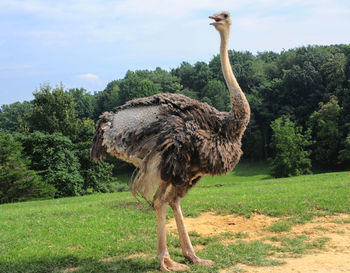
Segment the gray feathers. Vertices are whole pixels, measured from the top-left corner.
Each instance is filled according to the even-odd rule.
[[[108,153],[132,163],[141,169],[138,178],[147,176],[148,167],[156,168],[162,180],[182,189],[183,195],[202,175],[215,175],[230,172],[238,162],[242,153],[241,148],[241,138],[249,120],[249,115],[244,103],[240,102],[235,103],[231,112],[221,112],[205,103],[201,103],[182,95],[165,93],[130,101],[116,109],[116,113],[103,113],[96,125],[96,131],[91,152],[92,159],[101,160]],[[148,200],[149,192],[145,198]],[[154,163],[156,158],[157,168]],[[137,182],[142,183],[142,179]]]

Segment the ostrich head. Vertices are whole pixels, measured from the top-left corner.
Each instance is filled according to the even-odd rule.
[[[210,24],[211,25],[212,25],[220,32],[229,30],[230,26],[231,26],[232,22],[230,18],[230,14],[227,12],[222,12],[220,13],[219,13],[209,17],[209,18],[214,20],[216,21]]]

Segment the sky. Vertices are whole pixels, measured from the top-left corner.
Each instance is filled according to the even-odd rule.
[[[209,16],[222,11],[231,12],[232,23],[229,49],[252,52],[273,51],[278,52],[302,46],[311,45],[350,44],[350,0],[344,0],[165,0],[0,0],[0,105],[33,99],[33,92],[39,90],[41,84],[49,84],[53,87],[62,83],[67,88],[84,88],[91,93],[105,89],[107,83],[113,80],[123,78],[128,70],[153,69],[157,67],[168,70],[178,67],[183,61],[194,63],[198,61],[209,62],[219,51],[219,35],[210,22]]]

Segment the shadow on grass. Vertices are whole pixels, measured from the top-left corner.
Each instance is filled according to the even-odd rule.
[[[60,257],[47,257],[40,259],[35,259],[28,261],[20,261],[12,263],[4,263],[0,262],[0,272],[13,273],[46,273],[50,272],[55,273],[65,273],[72,272],[76,273],[89,272],[110,273],[115,272],[131,273],[152,272],[158,272],[159,268],[159,262],[155,259],[129,258],[117,258],[112,261],[105,262],[91,258],[83,259],[70,255]]]
[[[120,202],[116,203],[108,204],[112,209],[123,209],[127,208],[136,209],[143,212],[148,213],[153,213],[154,211],[154,209],[148,204],[144,202],[138,201],[131,201],[127,202]]]

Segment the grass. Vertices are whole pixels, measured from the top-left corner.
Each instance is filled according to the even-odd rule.
[[[279,221],[272,224],[271,226],[267,228],[269,231],[276,232],[281,232],[288,231],[290,230],[292,226],[291,225],[288,221],[282,220],[283,221]]]
[[[110,194],[102,194],[79,197],[0,205],[0,272],[12,273],[17,272],[92,272],[158,272],[159,264],[155,258],[156,248],[156,220],[154,212],[145,204],[138,203],[129,192],[118,192]],[[223,176],[204,178],[183,200],[182,205],[185,216],[198,216],[201,212],[213,210],[221,214],[234,213],[249,217],[254,212],[283,218],[282,222],[277,222],[273,228],[277,232],[287,230],[289,226],[306,221],[314,215],[331,214],[335,212],[350,213],[350,179],[347,172],[329,173],[280,179],[273,179],[266,172],[267,167],[263,164],[254,165],[241,163],[234,172]],[[303,253],[304,249],[321,247],[326,241],[311,242],[305,238],[295,238],[283,239],[277,236],[276,240],[281,242],[281,249],[261,241],[243,242],[238,239],[246,237],[245,233],[232,235],[239,241],[228,245],[223,245],[218,237],[203,237],[195,233],[190,233],[194,245],[207,246],[197,254],[201,257],[214,260],[217,264],[211,268],[189,265],[192,272],[216,272],[220,269],[240,263],[255,265],[275,265],[283,262],[272,257],[273,253],[284,251],[292,254]],[[178,247],[180,243],[177,237],[169,236],[168,241],[170,253],[177,262],[185,262]],[[168,218],[172,215],[169,209]]]

